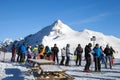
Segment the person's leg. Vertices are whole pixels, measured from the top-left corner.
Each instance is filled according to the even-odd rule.
[[[55,63],[55,59],[56,55],[54,52],[54,56],[53,60]]]
[[[77,54],[76,65],[77,67],[78,62],[78,58],[79,58]]]
[[[91,57],[88,57],[88,70],[90,70],[89,67],[90,69],[91,61]]]
[[[87,56],[86,61],[85,70],[88,70],[89,68],[89,63],[90,65],[89,60],[89,58]]]
[[[13,62],[15,62],[16,53],[15,55],[14,53],[13,58]]]
[[[111,57],[112,56],[107,57],[109,58],[109,64],[111,70],[112,68]]]
[[[100,58],[98,58],[98,71],[100,72],[101,71],[101,67]]]
[[[91,58],[90,57],[86,57],[86,63],[84,71],[86,72],[90,72],[92,70],[89,69],[91,64]]]
[[[63,55],[60,63],[60,65],[63,65],[64,56]]]
[[[107,57],[106,55],[106,67],[105,65],[106,69],[108,64],[109,59],[108,55]]]
[[[56,53],[57,63],[58,64],[59,64],[58,53]]]
[[[95,72],[97,72],[98,71],[97,66],[97,58],[94,58],[95,66]]]
[[[80,54],[79,59],[79,66],[81,66],[81,64],[82,56]]]
[[[24,61],[23,60],[23,53],[21,53],[20,56],[20,62]]]
[[[68,55],[65,63],[66,66],[68,66],[69,60],[69,58]]]

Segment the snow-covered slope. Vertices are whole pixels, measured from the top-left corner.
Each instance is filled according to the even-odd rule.
[[[38,45],[42,43],[43,44],[46,46],[47,45],[51,47],[56,43],[60,49],[61,49],[61,48],[66,46],[66,44],[70,44],[71,46],[71,52],[73,53],[78,44],[80,43],[82,46],[84,48],[86,44],[90,43],[88,42],[94,43],[91,40],[92,36],[95,36],[96,38],[96,39],[95,43],[99,43],[100,45],[104,47],[108,44],[114,48],[117,52],[120,52],[120,44],[119,46],[120,42],[120,39],[117,38],[113,36],[109,36],[105,35],[102,33],[90,30],[88,30],[86,29],[80,32],[72,30],[70,27],[65,24],[60,20],[55,21],[52,25],[51,25],[44,28],[38,32],[34,34],[32,34],[26,37],[25,40],[27,43],[34,46],[34,45],[38,44]],[[116,54],[116,58],[118,55],[119,54]]]

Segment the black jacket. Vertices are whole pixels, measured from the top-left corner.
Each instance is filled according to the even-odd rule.
[[[59,50],[58,47],[53,47],[52,50],[53,53],[56,54],[60,51]]]
[[[113,53],[111,49],[109,48],[105,48],[104,52],[106,55],[107,56],[112,56],[112,52]]]
[[[90,57],[90,54],[89,54],[91,51],[91,47],[87,45],[86,44],[85,51],[85,57]]]
[[[77,55],[81,55],[83,52],[83,48],[81,47],[77,47],[76,50]]]

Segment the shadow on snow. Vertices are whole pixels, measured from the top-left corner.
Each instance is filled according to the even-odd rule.
[[[3,79],[1,80],[24,80],[24,76],[23,78],[22,73],[19,69],[15,68],[7,68],[6,67],[5,72],[7,75],[11,75],[10,76]]]

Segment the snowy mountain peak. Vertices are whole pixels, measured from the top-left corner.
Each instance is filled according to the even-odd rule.
[[[63,22],[59,19],[54,22],[56,23],[61,23]]]
[[[65,24],[60,20],[56,20],[53,24],[52,26],[52,30],[55,31],[57,31],[59,33],[63,33],[64,34],[74,32],[69,26]]]

